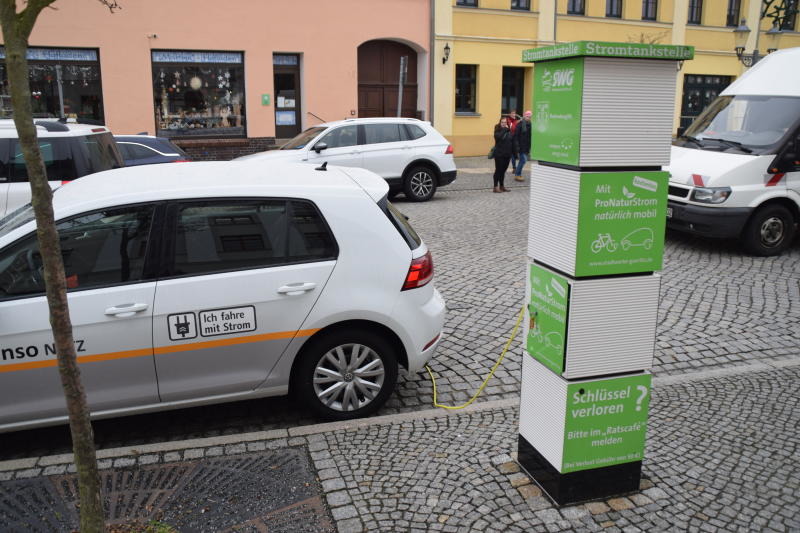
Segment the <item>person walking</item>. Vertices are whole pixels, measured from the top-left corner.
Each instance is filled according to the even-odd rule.
[[[523,118],[516,126],[513,133],[518,149],[518,160],[516,166],[512,169],[515,177],[515,181],[524,181],[522,174],[523,167],[528,159],[530,159],[531,141],[531,121],[532,113],[530,110],[526,110],[523,115]]]
[[[494,185],[493,192],[497,193],[510,191],[504,185],[504,179],[511,157],[517,152],[516,141],[511,131],[508,119],[504,115],[494,129],[494,136],[495,142],[494,151],[495,171],[493,177]]]

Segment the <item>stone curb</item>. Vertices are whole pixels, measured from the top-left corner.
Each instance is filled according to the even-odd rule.
[[[292,428],[159,443],[97,450],[97,459],[103,469],[113,466],[123,466],[124,458],[139,458],[139,464],[158,462],[158,456],[164,455],[164,461],[176,461],[202,457],[207,455],[220,455],[226,450],[244,452],[267,448],[265,441],[276,441],[281,445],[294,445],[302,442],[304,437],[325,433],[353,430],[374,426],[398,424],[451,416],[517,407],[519,403],[519,397],[472,404],[464,409],[452,410],[437,408],[411,412],[379,416],[365,419],[316,424]],[[800,353],[789,358],[772,361],[759,361],[743,365],[653,378],[653,386],[658,387],[730,376],[800,366]],[[74,470],[71,453],[56,455],[0,461],[0,480],[9,479],[17,470],[17,477],[24,472],[34,476],[40,474],[42,468],[70,467]]]

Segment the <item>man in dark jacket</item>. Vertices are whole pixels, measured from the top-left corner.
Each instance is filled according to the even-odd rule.
[[[532,112],[528,110],[524,112],[523,119],[517,124],[513,134],[515,138],[519,151],[519,155],[517,163],[513,170],[516,181],[524,181],[522,174],[522,170],[526,162],[530,158],[531,140],[531,120]]]

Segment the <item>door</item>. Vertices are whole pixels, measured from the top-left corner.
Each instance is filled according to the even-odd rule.
[[[59,223],[58,228],[64,260],[75,346],[91,411],[124,408],[159,402],[152,351],[152,313],[156,282],[144,280],[145,262],[154,210],[152,204],[88,213]],[[41,263],[36,236],[32,234],[0,250],[0,424],[66,415],[65,402],[58,371],[41,271]]]
[[[289,139],[300,133],[302,124],[301,107],[299,56],[295,54],[275,54],[273,58],[273,62],[275,101],[275,111],[276,139]]]
[[[412,144],[402,130],[402,126],[398,123],[387,123],[363,124],[365,140],[362,150],[363,158],[361,166],[385,178],[395,178],[400,177],[407,164],[411,161],[413,154]]]
[[[297,331],[320,295],[335,265],[336,245],[319,213],[311,203],[299,200],[229,199],[224,200],[182,202],[171,207],[170,225],[174,243],[168,255],[171,263],[157,287],[154,317],[155,356],[161,400],[170,401],[250,391],[264,381],[292,338],[298,335],[307,336],[311,333]]]
[[[401,58],[406,57],[407,63],[403,87],[402,117],[417,117],[417,53],[407,45],[397,42],[385,40],[374,40],[361,44],[358,49],[358,116],[362,118],[367,117],[397,117],[398,98],[397,98],[400,79]]]
[[[358,167],[362,166],[362,147],[359,142],[358,126],[350,124],[334,128],[329,132],[324,135],[307,151],[308,162],[319,163],[326,162],[330,165],[347,166]],[[317,153],[313,147],[320,147],[323,142],[326,147]]]
[[[501,108],[502,114],[514,110],[518,115],[522,116],[525,104],[524,97],[524,87],[525,69],[518,67],[503,67],[502,78]]]

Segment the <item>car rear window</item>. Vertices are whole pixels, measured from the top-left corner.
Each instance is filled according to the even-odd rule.
[[[87,174],[118,168],[123,166],[122,160],[117,148],[112,134],[110,132],[100,134],[83,136],[74,138],[80,142],[88,152]]]
[[[381,208],[412,250],[418,248],[423,242],[410,223],[408,218],[401,212],[385,197],[379,204]]]

